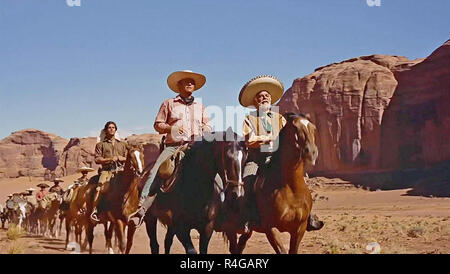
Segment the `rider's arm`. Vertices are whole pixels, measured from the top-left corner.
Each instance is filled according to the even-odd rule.
[[[126,160],[127,155],[128,151],[128,146],[125,142],[121,149],[120,154],[118,157],[118,161],[122,163],[124,163]]]
[[[157,132],[161,134],[169,133],[170,135],[171,130],[171,126],[167,123],[168,119],[168,103],[166,100],[161,106],[154,123],[154,127]]]
[[[101,143],[99,143],[96,145],[95,152],[95,163],[98,164],[104,165],[105,164],[109,164],[113,162],[113,159],[111,158],[106,158],[102,157],[102,147]]]
[[[210,119],[205,107],[203,105],[202,107],[202,131],[207,132],[211,132],[212,130],[211,124],[210,123]]]
[[[247,147],[252,148],[259,148],[264,144],[268,144],[272,139],[270,135],[256,135],[254,129],[251,124],[250,120],[247,117],[244,121],[243,132],[245,139]]]

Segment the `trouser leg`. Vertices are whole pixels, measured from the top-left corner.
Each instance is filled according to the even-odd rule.
[[[154,186],[152,189],[153,183],[153,182],[157,174],[159,168],[162,163],[166,160],[173,155],[177,148],[178,147],[166,147],[158,157],[155,163],[150,172],[149,178],[147,180],[144,184],[143,191],[142,189],[141,196],[141,200],[146,198],[153,189],[154,191]]]
[[[245,200],[244,221],[245,222],[250,221],[254,222],[254,221],[258,220],[258,214],[256,205],[256,201],[254,189],[254,183],[255,183],[258,166],[255,162],[247,162],[244,168],[243,181],[244,182]]]

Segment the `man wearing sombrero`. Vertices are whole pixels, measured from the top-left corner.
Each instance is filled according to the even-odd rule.
[[[40,188],[40,189],[36,194],[36,199],[37,201],[41,201],[45,196],[47,193],[45,189],[49,187],[50,186],[44,183],[41,183],[36,186]]]
[[[61,182],[64,182],[64,180],[57,178],[56,178],[53,180],[54,184],[51,188],[50,186],[49,193],[54,193],[52,192],[59,194],[59,195],[63,195],[64,191],[62,187],[58,184]]]
[[[260,221],[255,199],[254,187],[258,166],[268,161],[272,153],[277,150],[278,146],[276,142],[281,129],[286,125],[286,119],[280,114],[273,110],[272,105],[279,100],[282,96],[284,89],[282,82],[274,76],[262,75],[252,79],[244,85],[239,95],[239,101],[242,106],[257,109],[245,117],[243,125],[243,132],[248,150],[248,154],[243,173],[244,188],[246,195],[246,211],[243,215],[244,228],[248,230],[248,222],[257,223]],[[308,221],[310,227],[315,227],[318,219],[315,215],[311,214]]]
[[[272,76],[259,76],[252,79],[244,85],[239,95],[239,101],[242,106],[257,109],[247,115],[243,124],[243,132],[248,150],[248,154],[243,174],[244,188],[246,195],[246,210],[243,221],[259,222],[253,187],[258,166],[265,162],[271,154],[277,147],[274,143],[281,129],[286,123],[285,117],[271,109],[271,105],[280,99],[283,93],[284,89],[283,85],[280,80]],[[246,222],[246,229],[248,225]]]
[[[89,181],[88,174],[90,172],[94,171],[94,169],[89,167],[83,166],[76,171],[79,172],[83,175],[81,177],[77,179],[77,181],[79,185],[83,185],[87,183]]]
[[[170,89],[179,94],[174,98],[168,99],[163,102],[157,115],[154,125],[155,130],[161,134],[166,134],[164,149],[159,156],[150,172],[149,178],[145,183],[140,198],[139,209],[130,216],[130,222],[136,226],[141,224],[146,211],[152,204],[156,197],[157,187],[152,184],[157,174],[159,168],[161,164],[175,153],[179,147],[193,140],[195,136],[199,136],[203,135],[203,131],[211,131],[211,127],[209,124],[209,118],[204,106],[200,103],[194,101],[193,92],[201,88],[206,83],[206,77],[200,73],[184,70],[186,71],[177,71],[169,75],[167,82]]]

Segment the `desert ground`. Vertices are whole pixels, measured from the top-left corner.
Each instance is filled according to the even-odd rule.
[[[417,253],[422,254],[450,253],[450,198],[444,198],[413,196],[406,194],[411,189],[401,189],[386,191],[377,190],[373,191],[366,190],[339,179],[315,178],[308,181],[315,200],[313,210],[326,224],[321,230],[306,233],[300,245],[299,253],[332,254],[367,253],[366,249],[367,243],[376,242],[382,247],[380,253],[391,254]],[[64,250],[65,231],[56,239],[35,236],[22,233],[17,240],[11,240],[7,225],[5,229],[0,229],[0,253],[5,254],[12,253],[35,254],[69,254],[73,251]],[[3,204],[9,193],[21,191],[29,187],[35,187],[40,181],[34,178],[0,179],[0,199]],[[265,236],[255,232],[249,241],[244,253],[259,254],[267,254],[274,253]],[[137,230],[131,253],[150,253],[149,242],[144,225]],[[209,253],[228,254],[228,247],[220,233],[214,233],[209,246]],[[95,230],[94,253],[105,253],[103,230],[103,226],[97,226]],[[160,245],[160,252],[163,252],[163,240],[165,232],[165,228],[159,224],[158,231],[158,237]],[[172,248],[172,253],[184,253],[184,249],[176,239]],[[65,189],[79,175],[73,175],[62,178],[66,181],[61,184]],[[198,235],[196,231],[192,231],[193,242],[198,248]],[[289,235],[284,233],[282,236],[285,246],[288,247]]]

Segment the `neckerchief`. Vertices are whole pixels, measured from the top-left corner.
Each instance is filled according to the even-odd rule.
[[[187,98],[180,96],[180,97],[186,105],[190,105],[194,102],[194,98],[195,97],[191,96]]]
[[[263,112],[261,116],[263,126],[267,133],[271,133],[272,131],[272,126],[270,122],[269,121],[273,116],[273,114],[269,111],[265,112]]]

